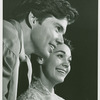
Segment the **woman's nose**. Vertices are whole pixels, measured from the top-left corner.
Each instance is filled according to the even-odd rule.
[[[67,69],[68,72],[70,72],[71,68],[70,64],[64,63],[63,62],[62,66]]]
[[[66,63],[61,64],[64,66],[62,67],[68,68],[70,66],[68,65],[70,64]]]

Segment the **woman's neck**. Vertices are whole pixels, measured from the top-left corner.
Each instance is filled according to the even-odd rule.
[[[41,76],[40,74],[40,80],[43,85],[44,86],[48,89],[50,93],[54,93],[54,87],[55,85],[48,80],[43,73]]]
[[[47,90],[49,91],[47,92],[51,93],[49,94],[54,93],[54,88],[53,87],[49,87],[51,86],[47,84],[46,81],[42,81],[40,77],[40,79],[41,85]],[[45,82],[45,83],[44,84],[44,82]]]

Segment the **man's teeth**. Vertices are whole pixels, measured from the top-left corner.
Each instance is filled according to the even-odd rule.
[[[54,46],[52,45],[50,45],[53,50],[54,48]]]

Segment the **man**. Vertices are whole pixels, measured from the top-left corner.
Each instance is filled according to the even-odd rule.
[[[31,68],[31,64],[29,58],[27,57],[33,53],[36,54],[41,57],[46,58],[48,58],[50,54],[57,45],[63,43],[63,37],[61,37],[65,34],[67,26],[68,25],[74,22],[77,17],[78,14],[76,10],[73,8],[71,6],[66,0],[24,0],[22,1],[21,1],[14,11],[13,16],[12,15],[13,20],[8,21],[4,21],[3,26],[4,24],[3,35],[3,100],[16,100],[17,89],[18,77],[19,67],[21,62],[25,61],[27,62],[29,73],[28,71],[29,84],[31,81],[31,73],[32,75]]]

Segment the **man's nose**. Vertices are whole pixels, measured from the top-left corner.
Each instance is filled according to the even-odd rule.
[[[57,44],[60,45],[58,44],[63,44],[64,42],[63,36],[64,35],[60,34],[57,39]]]

